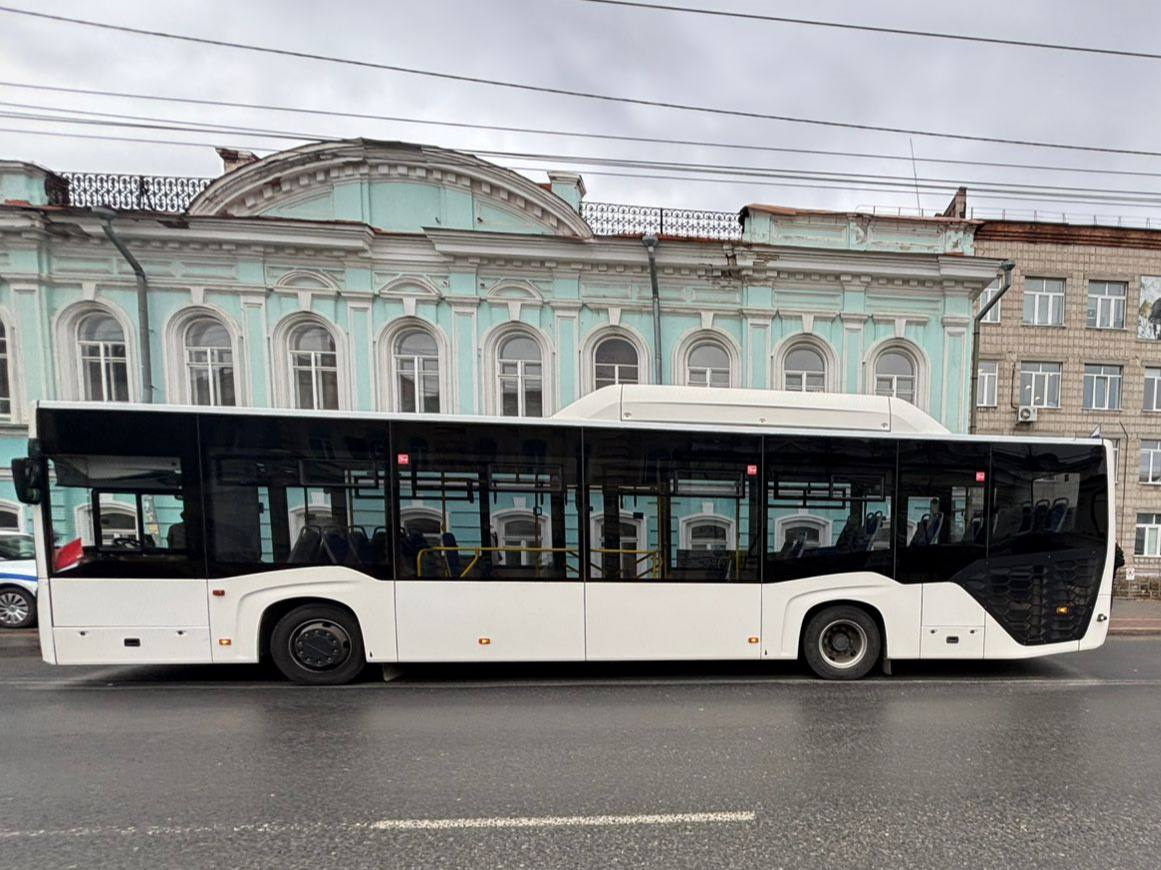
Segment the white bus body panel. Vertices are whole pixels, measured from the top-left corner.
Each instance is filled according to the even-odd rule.
[[[585,591],[588,660],[722,659],[758,659],[761,649],[762,586],[755,583],[674,583],[646,581],[642,582],[591,582]]]
[[[49,580],[53,637],[57,662],[62,664],[129,663],[149,664],[206,663],[211,661],[205,579],[192,578],[81,578],[63,574]]]
[[[876,609],[883,618],[888,658],[919,658],[922,586],[901,584],[874,572],[853,573],[800,579],[764,585],[762,603],[764,658],[791,659],[798,657],[800,640],[806,614],[817,605],[839,602],[863,603]]]
[[[949,582],[923,584],[922,613],[921,659],[983,659],[985,652],[985,610],[968,592],[958,585]]]
[[[354,613],[359,623],[367,659],[372,662],[396,662],[394,582],[372,578],[351,568],[328,566],[291,568],[210,580],[208,588],[213,661],[217,663],[255,662],[259,660],[260,627],[263,614],[270,606],[292,599],[319,599],[344,605]],[[227,646],[220,643],[223,639],[231,641]],[[214,595],[213,590],[221,590],[224,594]]]
[[[585,657],[585,607],[583,583],[571,581],[437,580],[404,580],[395,582],[399,661],[422,662],[525,661],[583,661]]]

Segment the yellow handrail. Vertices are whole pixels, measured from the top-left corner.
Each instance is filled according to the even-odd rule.
[[[563,553],[574,556],[578,555],[576,549],[542,547],[538,548],[518,547],[497,547],[439,546],[421,549],[416,555],[416,577],[423,577],[423,559],[426,554],[446,552],[470,552],[474,554],[467,566],[461,572],[460,577],[466,577],[479,561],[484,553],[498,552],[533,553]],[[566,564],[565,568],[566,572],[572,567]],[[579,576],[579,569],[571,569],[576,571]]]

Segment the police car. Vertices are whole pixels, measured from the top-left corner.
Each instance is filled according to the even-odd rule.
[[[0,534],[0,629],[28,628],[36,624],[36,598],[37,586],[34,539],[32,535],[20,533]]]

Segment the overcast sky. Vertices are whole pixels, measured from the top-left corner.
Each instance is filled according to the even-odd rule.
[[[185,4],[131,0],[13,0],[13,5],[89,19],[547,86],[745,110],[910,128],[1161,151],[1161,61],[1097,56],[617,8],[566,0],[327,0],[206,0]],[[907,155],[908,136],[741,119],[530,93],[189,44],[0,14],[0,80],[551,129]],[[1,86],[2,101],[311,133],[320,137],[397,139],[470,150],[482,149],[910,176],[910,162],[731,151],[709,148],[583,140],[44,93]],[[772,2],[753,0],[688,0],[688,5],[878,25],[1151,51],[1161,51],[1161,3],[1037,0]],[[181,133],[86,127],[1,118],[0,127],[80,132],[209,143],[201,147],[94,141],[0,131],[0,158],[27,160],[55,169],[209,176],[219,174],[220,162],[208,144],[230,145],[265,152],[294,142],[224,133]],[[915,206],[915,194],[866,190],[855,180],[844,190],[616,177],[580,165],[591,200],[735,210],[751,201],[820,208]],[[1123,157],[913,137],[916,157],[1031,163],[1161,173],[1161,158]],[[1161,178],[919,164],[918,175],[969,185],[998,181],[1157,191]],[[1006,202],[969,195],[969,204],[981,210],[1004,208],[1161,217],[1161,207],[1142,210],[1121,205]],[[922,196],[924,208],[942,208],[956,185],[948,183],[945,191]],[[547,165],[507,159],[511,166]]]

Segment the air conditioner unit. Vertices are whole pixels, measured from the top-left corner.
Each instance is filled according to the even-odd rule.
[[[1031,405],[1022,405],[1018,408],[1016,420],[1017,424],[1030,424],[1036,422],[1038,413],[1038,407]]]

